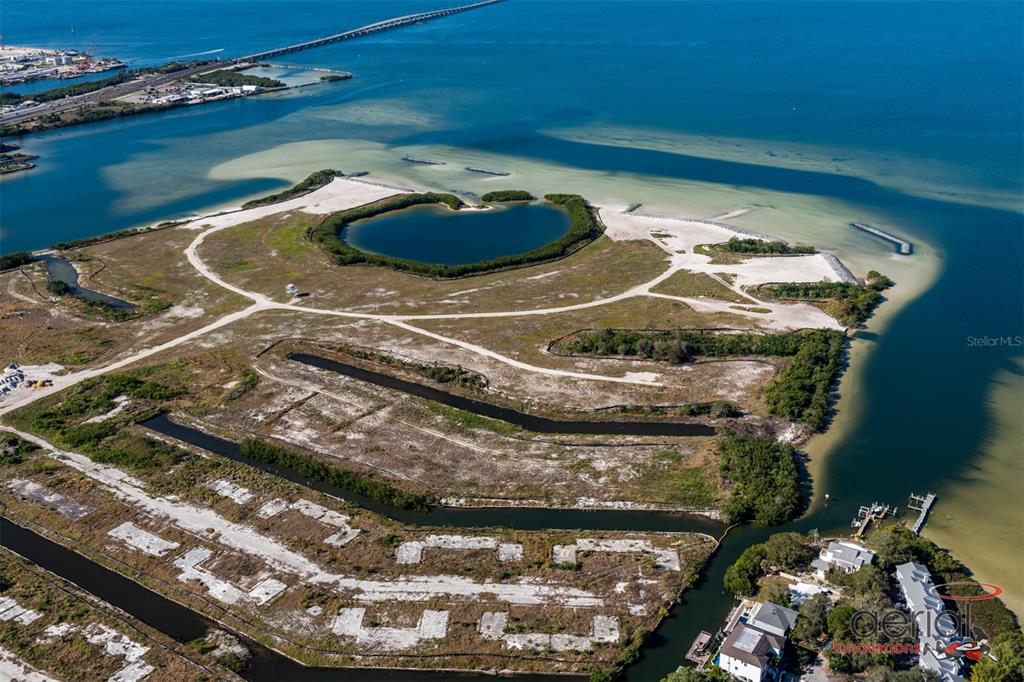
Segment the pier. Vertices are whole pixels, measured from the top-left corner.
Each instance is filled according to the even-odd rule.
[[[709,649],[709,645],[712,641],[712,634],[702,629],[691,645],[686,655],[686,659],[696,664],[698,667],[702,667],[707,661],[711,654],[711,650]]]
[[[867,530],[871,523],[875,520],[880,520],[889,515],[896,515],[898,512],[898,507],[890,507],[874,501],[871,505],[859,507],[858,516],[852,521],[851,525],[856,528],[855,537],[861,537]]]
[[[370,24],[351,30],[304,42],[263,51],[235,59],[235,63],[254,61],[261,61],[282,55],[289,54],[355,38],[433,19],[452,15],[498,3],[503,0],[483,0],[472,4],[401,16]]]
[[[912,247],[911,243],[907,241],[865,223],[857,222],[851,222],[851,226],[874,235],[891,242],[897,246],[897,252],[901,255],[911,255],[912,251]]]
[[[909,509],[920,512],[911,529],[915,535],[919,535],[925,523],[927,516],[937,497],[934,493],[929,492],[924,496],[911,494],[908,504]]]

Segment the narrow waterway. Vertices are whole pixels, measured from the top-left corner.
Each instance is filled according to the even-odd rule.
[[[134,309],[135,305],[127,301],[79,286],[79,273],[72,263],[62,256],[44,255],[39,258],[45,262],[49,279],[64,283],[68,288],[68,294],[86,301],[106,304],[117,310],[129,310]]]
[[[0,546],[74,583],[91,594],[117,607],[183,644],[204,636],[208,630],[223,627],[214,621],[123,576],[29,529],[0,516]],[[396,682],[407,680],[456,679],[481,682],[494,679],[493,675],[433,671],[356,668],[346,669],[304,666],[236,632],[253,655],[243,674],[243,678],[256,682],[329,682],[338,680]],[[526,681],[551,682],[552,677],[532,675],[515,678]]]
[[[709,436],[715,434],[716,428],[705,424],[670,421],[616,421],[554,420],[524,413],[492,404],[456,395],[437,389],[320,356],[303,353],[289,353],[287,358],[307,365],[334,372],[483,416],[504,421],[536,433],[563,434],[660,436]]]

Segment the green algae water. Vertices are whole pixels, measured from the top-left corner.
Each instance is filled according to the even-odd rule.
[[[352,70],[354,80],[47,133],[17,141],[40,158],[37,169],[0,179],[0,251],[43,247],[53,242],[187,215],[281,189],[322,167],[363,170],[397,183],[477,195],[502,188],[580,192],[598,204],[644,203],[663,213],[712,217],[735,209],[750,210],[737,223],[834,249],[862,275],[873,266],[899,282],[877,319],[857,335],[832,432],[811,442],[816,500],[809,515],[784,529],[845,533],[858,506],[876,500],[903,507],[910,492],[940,495],[925,534],[950,547],[980,578],[999,582],[1019,614],[1024,602],[1024,511],[1022,350],[1013,340],[1024,333],[1023,71],[1021,65],[1024,6],[1015,2],[593,2],[512,0],[483,10],[291,56],[288,63]],[[28,0],[0,5],[6,43],[69,47],[97,45],[99,52],[145,64],[212,50],[223,57],[292,42],[443,4],[397,0],[369,3],[298,0],[287,5],[267,0],[189,0],[175,5],[109,0]],[[716,631],[732,600],[721,588],[721,574],[736,555],[771,531],[743,526],[732,531],[702,580],[658,631],[628,679],[655,680],[678,665],[697,630]],[[915,242],[915,255],[902,262],[888,246],[849,229],[855,219],[875,224]],[[500,168],[513,174],[498,180],[464,172],[464,166]],[[406,155],[449,161],[445,166],[420,167],[400,161]],[[436,218],[437,225],[455,224],[469,216]]]
[[[469,263],[522,253],[542,246],[564,235],[570,229],[567,212],[549,206],[527,204],[521,205],[494,207],[484,211],[472,210],[453,211],[439,206],[417,206],[355,222],[343,230],[341,237],[346,243],[367,252],[426,263],[452,265]]]

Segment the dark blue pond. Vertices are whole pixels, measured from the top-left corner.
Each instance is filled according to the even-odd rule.
[[[569,217],[564,211],[544,204],[531,203],[497,207],[484,211],[454,211],[434,205],[413,207],[356,222],[342,232],[342,238],[346,243],[368,252],[433,264],[456,265],[523,253],[544,245],[564,235],[569,230]]]

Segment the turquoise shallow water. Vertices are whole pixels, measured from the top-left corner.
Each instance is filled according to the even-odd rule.
[[[501,5],[379,36],[290,56],[293,64],[317,64],[353,71],[357,78],[341,85],[306,89],[301,96],[252,98],[26,138],[25,149],[41,156],[37,170],[0,180],[0,251],[27,248],[177,216],[286,185],[278,176],[214,181],[210,170],[233,159],[301,141],[357,138],[389,145],[444,145],[599,173],[609,177],[646,174],[653,185],[663,179],[700,181],[738,190],[773,190],[794,198],[821,197],[879,216],[928,242],[943,262],[932,288],[901,311],[881,335],[863,335],[874,347],[863,368],[864,409],[814,484],[835,500],[794,527],[844,531],[857,506],[876,499],[900,505],[909,491],[941,492],[969,476],[997,432],[988,398],[995,376],[1019,371],[1019,344],[974,345],[970,337],[1012,337],[1024,333],[1024,225],[1022,221],[1022,4],[1015,2],[601,2],[511,0]],[[221,49],[224,56],[305,38],[445,3],[210,0],[169,3],[113,1],[26,0],[1,6],[5,42],[86,47],[143,63]],[[761,531],[741,528],[665,632],[630,678],[651,679],[678,663],[693,631],[714,628],[728,602],[719,589],[724,565]],[[726,159],[733,150],[723,143],[720,160],[555,137],[550,131],[608,128],[762,141],[770,149],[742,162]],[[776,155],[807,148],[820,149],[815,167],[782,168]],[[926,197],[902,189],[915,172],[932,186]],[[1024,527],[1010,530],[1023,543]]]

